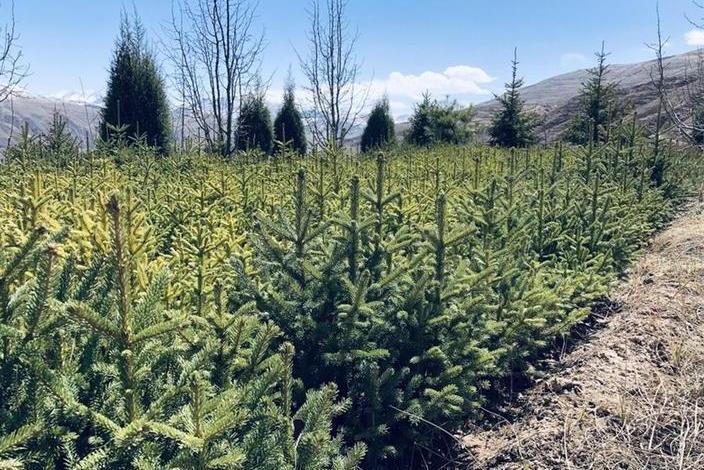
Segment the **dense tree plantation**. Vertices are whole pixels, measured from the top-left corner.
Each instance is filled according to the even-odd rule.
[[[545,360],[592,313],[658,230],[694,195],[702,195],[704,55],[699,64],[700,88],[688,83],[688,93],[673,101],[668,93],[659,20],[655,62],[650,74],[657,107],[656,119],[639,121],[612,78],[603,43],[558,136],[541,127],[553,108],[540,115],[523,98],[516,49],[509,79],[492,112],[424,92],[406,123],[395,123],[389,99],[364,81],[356,25],[350,24],[347,0],[312,0],[307,11],[306,50],[294,50],[304,82],[296,92],[291,70],[273,121],[268,79],[261,69],[266,42],[257,3],[246,0],[174,1],[156,51],[136,13],[122,16],[95,134],[75,137],[73,123],[56,110],[44,132],[31,135],[29,123],[8,139],[0,166],[0,469],[148,469],[341,470],[403,468],[448,468],[460,449],[457,436],[470,426],[490,422],[523,386],[545,373]],[[24,74],[12,15],[0,53],[0,102],[9,98]],[[470,96],[494,79],[477,67],[464,65],[419,75],[427,80],[471,80]]]
[[[195,468],[304,469],[403,468],[433,459],[430,449],[446,448],[450,434],[469,419],[481,419],[485,407],[509,392],[513,379],[532,376],[543,351],[589,314],[591,305],[625,269],[653,231],[669,219],[701,174],[701,161],[687,153],[664,148],[664,184],[651,184],[650,147],[645,142],[623,142],[584,149],[562,147],[504,151],[485,147],[402,148],[365,157],[320,153],[301,159],[294,150],[272,160],[250,151],[234,161],[193,154],[161,156],[145,146],[79,154],[61,164],[18,146],[0,168],[0,462],[3,468]]]

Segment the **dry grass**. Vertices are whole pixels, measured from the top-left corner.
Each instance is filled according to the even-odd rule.
[[[704,217],[702,205],[697,205],[654,238],[646,254],[634,267],[627,281],[613,293],[612,299],[623,308],[610,318],[608,324],[590,339],[565,356],[554,373],[527,393],[514,421],[501,423],[495,429],[479,431],[463,438],[473,461],[471,468],[522,469],[704,469]]]

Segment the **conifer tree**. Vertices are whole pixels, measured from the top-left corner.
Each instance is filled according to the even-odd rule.
[[[130,142],[142,140],[147,144],[158,148],[162,153],[167,152],[170,140],[170,113],[164,80],[159,70],[154,53],[150,49],[146,41],[146,33],[138,17],[130,18],[123,12],[119,36],[115,45],[115,51],[110,69],[104,108],[102,114],[100,129],[102,139],[107,142],[113,140],[124,131]]]
[[[544,150],[509,151],[448,147],[380,153],[375,159],[317,158],[249,164],[196,155],[120,161],[93,152],[81,157],[81,165],[58,166],[31,156],[46,153],[29,142],[19,143],[10,161],[0,167],[0,376],[0,468],[229,468],[265,470],[384,468],[439,467],[433,457],[467,420],[483,419],[487,402],[512,392],[513,379],[531,376],[553,339],[569,332],[589,311],[690,189],[684,178],[700,181],[701,160],[696,157],[669,158],[662,189],[648,183],[651,165],[634,119],[628,132],[613,133],[612,144],[583,150],[557,146],[551,160]],[[459,117],[432,110],[431,143]],[[104,192],[113,193],[105,206]]]
[[[505,84],[505,93],[497,98],[502,107],[494,117],[489,132],[491,145],[503,147],[527,147],[536,141],[535,131],[535,119],[534,115],[524,110],[524,103],[520,96],[519,90],[523,85],[523,79],[518,77],[518,68],[517,52],[515,48],[512,63],[512,76],[511,81]]]
[[[393,120],[390,115],[388,99],[384,98],[375,105],[370,114],[361,138],[361,151],[365,153],[376,148],[384,147],[393,143],[395,139],[395,129]]]
[[[121,202],[114,193],[105,208],[111,244],[83,269],[72,256],[62,263],[60,245],[67,242],[68,228],[51,234],[44,226],[32,230],[16,251],[0,245],[0,400],[0,468],[19,468],[39,462],[46,468],[162,468],[323,469],[334,468],[357,469],[366,449],[362,442],[347,448],[332,431],[334,420],[348,409],[349,401],[341,399],[334,383],[309,391],[294,402],[293,347],[277,341],[281,329],[262,319],[253,302],[226,302],[219,286],[203,310],[170,308],[163,298],[171,277],[167,269],[145,277],[149,236],[135,204]]]
[[[410,119],[410,128],[407,137],[408,142],[418,146],[427,146],[433,143],[432,128],[432,111],[433,103],[429,93],[424,93],[422,101],[415,106],[414,112]]]
[[[71,133],[68,127],[68,121],[55,109],[52,115],[52,121],[46,134],[42,136],[42,146],[47,153],[50,159],[60,166],[64,166],[73,158],[78,154],[77,139]]]
[[[270,113],[265,103],[263,94],[259,93],[255,93],[247,97],[242,106],[238,122],[238,143],[237,148],[241,150],[252,150],[257,149],[268,155],[272,153],[273,147],[273,136]]]
[[[427,146],[438,143],[453,144],[463,144],[470,141],[474,133],[472,122],[475,112],[473,107],[461,107],[455,102],[441,103],[431,97],[429,93],[425,93],[421,102],[417,104],[410,121],[410,127],[407,137],[408,142],[418,146]]]
[[[592,141],[597,144],[605,141],[609,133],[609,128],[617,122],[624,114],[624,105],[619,100],[617,94],[618,90],[617,83],[608,80],[609,67],[607,60],[609,54],[605,52],[603,41],[601,50],[595,54],[597,61],[597,65],[588,71],[588,79],[583,83],[580,98],[580,106],[577,114],[570,122],[565,137],[569,142],[579,145],[585,145]]]
[[[276,148],[277,153],[284,148],[289,148],[301,155],[306,155],[307,144],[304,125],[301,115],[295,104],[295,96],[293,83],[289,83],[284,93],[283,102],[282,106],[278,112],[274,121],[274,129]]]

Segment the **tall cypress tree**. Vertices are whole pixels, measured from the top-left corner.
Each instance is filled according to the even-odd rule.
[[[294,87],[292,83],[288,83],[284,93],[282,106],[278,112],[274,121],[274,131],[276,143],[276,152],[281,151],[283,146],[289,148],[301,155],[305,155],[307,150],[307,145],[303,121],[300,113],[296,106],[295,101]]]
[[[148,47],[144,28],[136,14],[131,20],[124,12],[121,21],[120,33],[116,42],[114,55],[110,69],[104,108],[102,113],[101,136],[103,140],[108,141],[120,132],[133,141],[143,138],[146,143],[155,147],[165,153],[168,149],[170,138],[170,113],[163,78],[156,63],[155,55]]]
[[[365,152],[391,144],[395,138],[395,129],[393,120],[390,115],[388,99],[384,98],[375,105],[370,114],[361,138],[361,151]]]
[[[608,80],[609,65],[607,64],[608,52],[606,54],[603,41],[601,50],[595,54],[597,61],[596,66],[588,71],[589,77],[582,85],[579,111],[570,122],[565,137],[569,142],[579,145],[584,145],[592,141],[596,143],[604,142],[609,134],[609,128],[616,123],[625,113],[624,105],[619,100],[617,94],[617,84]]]
[[[258,149],[267,155],[272,153],[273,147],[273,136],[270,113],[264,101],[264,96],[260,93],[256,93],[247,97],[242,106],[238,122],[238,143],[237,148],[241,150],[249,150]]]
[[[535,116],[524,109],[524,103],[520,96],[519,90],[523,85],[523,79],[518,77],[518,70],[517,51],[515,48],[512,63],[512,80],[505,84],[505,93],[497,98],[501,105],[501,108],[494,117],[489,132],[491,145],[503,147],[526,147],[536,142],[535,131]]]

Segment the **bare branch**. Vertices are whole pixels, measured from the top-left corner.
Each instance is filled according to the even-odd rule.
[[[263,33],[255,32],[256,7],[245,0],[173,0],[171,21],[168,27],[168,34],[172,46],[167,49],[167,54],[175,70],[173,78],[182,100],[182,106],[188,110],[189,116],[196,124],[210,150],[228,156],[236,153],[237,133],[237,114],[240,109],[242,100],[258,82],[259,71],[264,44]]]
[[[668,42],[662,36],[659,8],[657,8],[657,43],[648,45],[656,54],[656,70],[650,72],[651,80],[658,93],[659,100],[655,141],[655,155],[657,159],[663,124],[662,114],[666,115],[667,119],[685,142],[704,151],[704,56],[701,50],[697,51],[693,64],[687,58],[684,68],[684,76],[667,79],[667,73],[666,60],[663,55],[664,45]],[[702,25],[686,17],[691,24],[701,29]],[[693,4],[700,9],[704,9],[700,3],[694,0]]]
[[[8,21],[0,30],[0,102],[7,100],[16,90],[28,74],[28,68],[22,64],[22,52],[18,45],[19,35],[16,31],[16,27],[14,9],[14,0],[10,5],[10,16]]]
[[[357,93],[357,79],[361,66],[354,53],[358,35],[351,32],[345,15],[347,4],[347,0],[312,0],[309,16],[311,25],[308,34],[309,51],[307,56],[303,57],[297,53],[302,71],[308,82],[305,88],[309,92],[311,112],[305,115],[315,142],[318,146],[338,148],[342,146],[346,137],[354,125],[363,109],[366,99],[366,93],[360,98]]]

